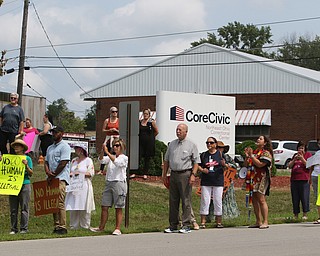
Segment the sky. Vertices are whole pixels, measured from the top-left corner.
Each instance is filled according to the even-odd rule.
[[[190,43],[207,37],[207,32],[213,32],[217,35],[217,29],[231,22],[237,21],[243,24],[270,25],[274,45],[279,45],[286,39],[296,36],[303,36],[311,38],[320,34],[320,0],[303,1],[299,0],[231,0],[227,1],[213,0],[94,0],[87,1],[63,0],[30,0],[27,33],[27,45],[25,66],[29,66],[30,70],[24,72],[24,81],[23,94],[46,97],[48,105],[57,99],[64,98],[69,109],[75,112],[77,116],[84,117],[86,111],[94,102],[83,101],[80,97],[81,93],[98,87],[137,70],[133,68],[123,68],[129,66],[149,65],[162,60],[158,57],[146,58],[145,56],[165,54],[175,54],[190,48]],[[5,69],[13,68],[18,69],[23,7],[23,0],[5,0],[0,9],[0,50],[7,50],[6,58],[8,59]],[[18,71],[0,77],[0,91],[11,92],[17,90],[17,83]]]

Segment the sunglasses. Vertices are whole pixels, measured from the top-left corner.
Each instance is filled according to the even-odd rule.
[[[204,142],[208,145],[211,144],[209,145],[215,144],[215,142],[207,141],[208,142]]]
[[[117,113],[119,111],[112,111],[112,113]]]
[[[10,97],[11,100],[16,100],[18,98],[14,97]]]
[[[122,145],[118,144],[114,144],[113,147],[120,147]]]

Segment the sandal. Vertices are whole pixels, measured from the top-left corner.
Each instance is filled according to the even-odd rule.
[[[217,223],[216,226],[216,228],[224,228],[224,227],[221,223]]]
[[[199,227],[201,228],[199,229],[205,229],[206,227],[205,223],[201,223]]]
[[[248,228],[260,228],[260,225],[258,224],[255,224],[248,226]]]
[[[314,224],[320,224],[320,218],[318,219],[317,220],[312,223]]]

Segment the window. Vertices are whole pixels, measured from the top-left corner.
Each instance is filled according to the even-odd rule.
[[[296,151],[297,149],[297,144],[299,143],[284,143],[283,148]]]

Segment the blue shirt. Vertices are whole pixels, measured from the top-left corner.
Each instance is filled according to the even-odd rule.
[[[46,158],[45,159],[48,163],[50,171],[54,173],[58,166],[61,161],[65,160],[70,161],[71,155],[71,150],[70,146],[64,141],[62,139],[59,143],[55,143],[49,146],[47,150]],[[63,170],[56,178],[59,178],[59,180],[63,180],[67,182],[68,185],[70,182],[70,163],[68,162],[66,166],[65,166]]]
[[[2,124],[0,128],[2,132],[16,133],[16,135],[19,131],[19,127],[21,122],[25,120],[23,109],[19,106],[13,106],[10,104],[4,106],[0,113],[0,117],[2,118]]]

